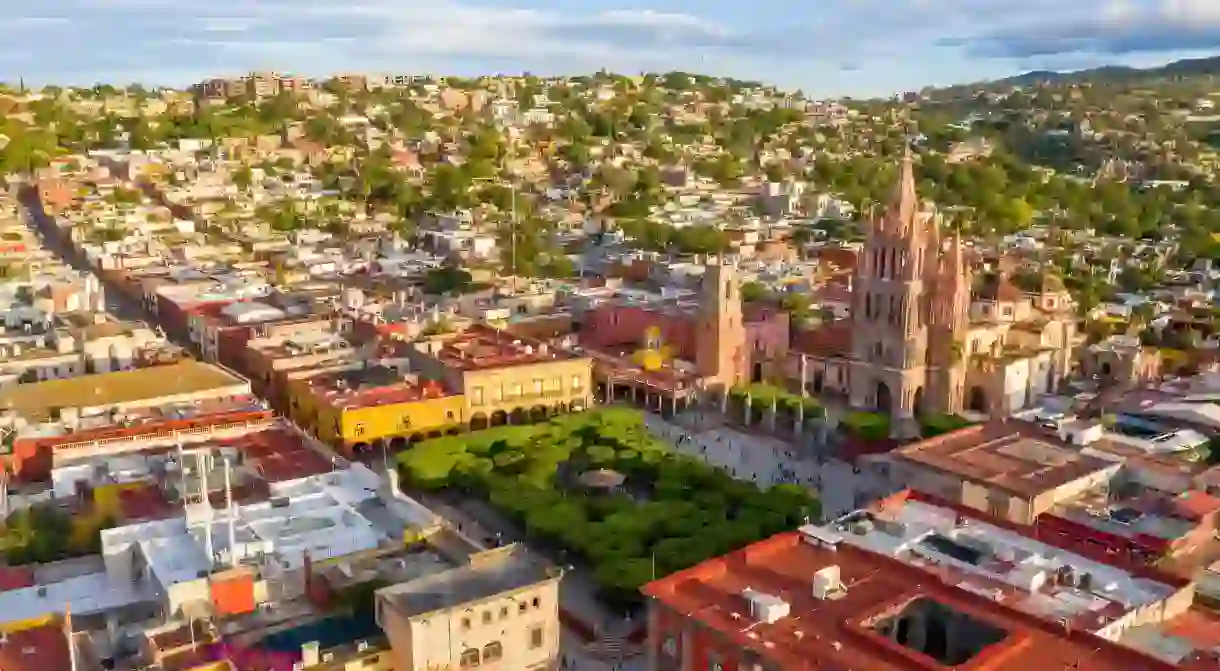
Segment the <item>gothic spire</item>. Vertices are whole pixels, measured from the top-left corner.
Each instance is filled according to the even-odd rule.
[[[914,225],[914,215],[919,211],[919,204],[914,173],[914,160],[909,142],[905,149],[901,164],[899,178],[891,205],[899,215],[902,227]]]

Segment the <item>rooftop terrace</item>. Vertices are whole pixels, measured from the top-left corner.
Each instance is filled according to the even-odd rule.
[[[826,537],[901,561],[962,590],[982,595],[1001,605],[1058,623],[1113,638],[1122,627],[1119,622],[1134,610],[1163,603],[1178,592],[1182,585],[1160,582],[1080,556],[947,508],[897,495],[869,509],[857,511],[815,530]]]
[[[157,405],[173,398],[204,394],[231,395],[235,389],[248,385],[248,381],[220,368],[193,360],[182,360],[168,365],[125,371],[89,375],[0,388],[0,408],[8,408],[27,418],[40,420],[49,418],[53,409],[67,407],[104,407],[122,405]]]
[[[1069,446],[1034,425],[1018,422],[993,422],[959,430],[919,442],[895,451],[895,456],[900,460],[934,469],[1026,497],[1032,497],[1114,466],[1113,461],[1083,453],[1080,449]]]
[[[826,542],[799,532],[781,534],[646,585],[642,591],[668,608],[716,632],[721,644],[747,650],[746,667],[750,661],[766,662],[784,670],[849,671],[931,671],[939,669],[1014,671],[1073,669],[1077,671],[1112,671],[1116,669],[1167,670],[1173,668],[1081,631],[1076,632],[1004,608],[986,596],[971,592],[897,559],[845,542]],[[951,653],[925,644],[919,650],[913,636],[896,633],[893,621],[913,610],[923,610],[930,621],[947,614],[981,634],[954,651],[954,659],[940,661]],[[780,603],[788,607],[769,614],[762,606]]]
[[[528,365],[572,358],[570,354],[550,348],[544,344],[525,340],[503,331],[475,324],[457,335],[445,340],[440,350],[434,356],[447,367],[464,371],[473,371],[504,367]]]
[[[413,376],[407,376],[391,368],[383,366],[369,366],[371,367],[325,373],[306,379],[312,391],[329,405],[343,407],[347,409],[413,402],[455,395],[446,391],[440,383],[433,381],[418,382]]]
[[[483,599],[530,586],[551,578],[560,579],[562,571],[546,562],[523,545],[512,544],[507,546],[490,550],[471,556],[468,563],[448,570],[434,572],[410,581],[383,588],[377,591],[377,598],[407,617],[413,617]]]

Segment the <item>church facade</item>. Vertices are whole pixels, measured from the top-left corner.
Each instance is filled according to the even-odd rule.
[[[918,200],[912,156],[904,157],[896,190],[887,206],[872,219],[852,277],[850,317],[825,325],[794,352],[793,367],[811,393],[838,393],[854,407],[884,412],[896,420],[911,420],[922,414],[972,412],[1001,416],[1027,406],[1040,394],[1054,391],[1069,371],[1077,338],[1071,298],[1052,275],[1036,293],[1025,292],[1012,285],[1009,268],[1002,267],[979,286],[959,235],[943,235],[940,214],[932,204]]]

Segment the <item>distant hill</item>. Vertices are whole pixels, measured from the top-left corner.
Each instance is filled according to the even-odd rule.
[[[1163,66],[1148,68],[1136,68],[1121,66],[1109,66],[1069,72],[1060,72],[1044,70],[1028,72],[1020,75],[990,82],[991,85],[1010,86],[1030,86],[1041,82],[1062,83],[1090,82],[1103,83],[1183,77],[1220,75],[1220,56],[1206,58],[1178,60]]]

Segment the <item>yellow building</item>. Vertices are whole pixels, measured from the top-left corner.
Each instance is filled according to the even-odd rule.
[[[419,382],[409,379],[389,368],[375,367],[325,374],[289,381],[289,412],[296,423],[311,432],[324,442],[351,455],[384,447],[401,450],[407,443],[441,435],[445,432],[456,433],[466,422],[466,402],[462,395],[449,392],[438,382]]]
[[[466,416],[472,429],[509,423],[518,424],[563,412],[583,410],[592,404],[592,359],[547,348],[545,344],[482,325],[475,325],[457,334],[450,334],[412,344],[408,356],[414,365],[445,381],[450,388],[462,390]]]

